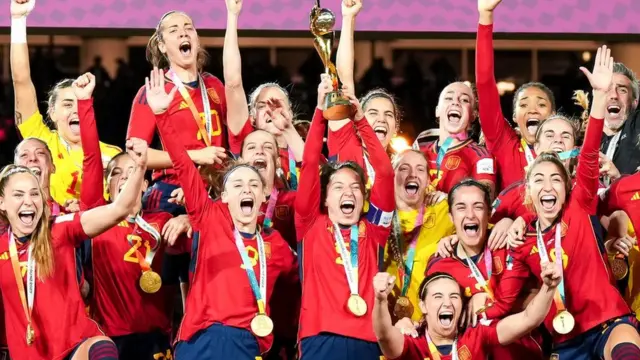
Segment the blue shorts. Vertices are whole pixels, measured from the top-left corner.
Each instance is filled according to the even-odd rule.
[[[150,332],[148,333],[136,333],[122,336],[112,337],[113,340],[118,350],[119,360],[145,360],[168,359],[172,358],[172,353],[168,335],[160,332]]]
[[[301,340],[299,352],[300,355],[299,360],[323,360],[327,359],[336,360],[350,360],[354,359],[363,360],[380,360],[382,354],[377,343],[362,340],[329,333],[321,333],[321,334],[305,338]]]
[[[175,360],[193,360],[197,359],[218,360],[254,360],[261,359],[261,355],[258,343],[254,335],[247,330],[223,325],[216,323],[197,333],[188,341],[181,341],[176,345],[175,352]]]
[[[621,317],[615,318],[607,321],[574,338],[559,344],[554,345],[550,359],[553,360],[580,360],[603,359],[605,346],[613,329],[618,325],[627,324],[632,326],[637,329],[639,324],[634,315],[626,315]]]
[[[185,208],[182,206],[168,202],[171,196],[172,191],[180,187],[179,186],[161,181],[157,181],[143,194],[142,201],[144,210],[161,211],[167,212],[174,216],[181,215],[186,213]]]

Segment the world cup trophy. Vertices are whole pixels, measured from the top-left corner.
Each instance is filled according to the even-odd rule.
[[[325,71],[331,78],[333,85],[333,91],[326,95],[323,113],[326,120],[342,120],[350,118],[353,113],[353,108],[348,98],[344,96],[340,90],[338,77],[336,68],[331,59],[331,55],[333,48],[335,38],[333,29],[336,19],[334,13],[328,9],[320,8],[320,1],[316,0],[315,5],[310,14],[310,30],[314,37],[314,46],[321,58],[325,67]]]

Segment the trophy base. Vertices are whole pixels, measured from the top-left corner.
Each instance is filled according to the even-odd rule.
[[[339,91],[334,91],[329,93],[328,93],[325,99],[325,104],[324,108],[323,113],[324,118],[330,121],[342,120],[349,119],[353,116],[354,111],[353,106],[347,98]]]

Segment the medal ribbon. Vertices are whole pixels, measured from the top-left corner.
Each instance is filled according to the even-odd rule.
[[[461,243],[461,247],[465,255],[465,261],[469,267],[470,270],[477,283],[484,289],[491,301],[495,301],[494,295],[490,287],[489,281],[490,281],[492,274],[492,256],[491,251],[488,246],[485,246],[484,252],[483,256],[486,270],[488,276],[486,281],[478,267],[475,263],[467,253],[463,245]]]
[[[433,360],[441,360],[440,354],[436,346],[431,339],[426,330],[425,332],[425,336],[428,343],[429,351]],[[453,360],[457,360],[459,359],[458,355],[457,346],[457,337],[452,344],[451,355],[451,359]]]
[[[211,129],[212,125],[210,104],[206,89],[202,76],[198,75],[198,78],[205,117],[205,126],[202,124],[200,115],[187,89],[174,71],[171,69],[166,73],[170,76],[175,86],[177,86],[180,93],[183,98],[188,105],[193,115],[203,140],[207,146],[211,146]]]
[[[578,148],[574,148],[574,149],[558,153],[560,160],[566,160],[577,157],[579,155],[580,151],[580,149]]]
[[[52,202],[51,210],[51,214],[54,218],[55,217],[59,216],[61,212],[60,207],[60,206],[57,202],[53,201]]]
[[[158,231],[147,222],[140,215],[136,215],[134,222],[135,222],[134,231],[133,229],[132,235],[135,234],[137,228],[139,227],[151,235],[156,241],[155,246],[149,248],[149,250],[144,258],[138,248],[136,251],[136,255],[139,261],[140,266],[143,272],[149,271],[151,269],[151,265],[162,240],[161,235]],[[130,245],[134,246],[131,235],[126,237]]]
[[[400,261],[397,265],[400,278],[402,282],[401,296],[406,296],[409,287],[412,274],[417,243],[423,222],[425,207],[421,206],[416,218],[413,230],[414,234],[409,246],[407,253],[406,262],[403,257],[403,252],[401,244],[398,244],[398,248],[400,252]],[[401,236],[398,236],[398,242],[401,242]]]
[[[363,155],[363,158],[366,169],[368,180],[366,186],[369,189],[373,186],[375,177],[375,171],[368,158],[368,155],[366,151],[365,151]],[[363,144],[363,149],[365,149],[364,146]]]
[[[613,158],[620,138],[622,133],[622,131],[618,131],[612,138],[609,144],[605,155],[609,160],[613,161]],[[610,178],[606,177],[603,179],[606,186],[610,185]]]
[[[535,156],[526,142],[524,138],[521,138],[521,146],[523,150],[527,164],[527,169],[535,160]]]
[[[358,280],[358,234],[359,236],[358,224],[352,225],[350,231],[350,254],[347,253],[346,246],[343,236],[342,236],[340,227],[336,224],[334,224],[334,235],[335,239],[338,244],[349,287],[351,295],[359,295]]]
[[[556,257],[556,264],[559,268],[560,274],[562,279],[558,285],[554,295],[554,301],[558,313],[566,310],[565,304],[565,292],[563,270],[561,239],[561,223],[556,225],[555,234],[554,249]],[[541,264],[544,263],[549,262],[549,256],[543,238],[539,223],[538,221],[537,228],[537,244],[541,260]]]
[[[265,305],[267,282],[267,267],[266,262],[264,241],[259,232],[256,233],[259,260],[260,282],[258,283],[251,261],[249,258],[243,239],[237,229],[235,229],[234,234],[236,246],[243,262],[244,267],[248,276],[250,285],[257,302],[259,314],[266,314]]]
[[[291,148],[290,147],[288,148],[289,166],[290,177],[289,181],[290,189],[293,190],[297,190],[298,184],[297,168],[296,163],[295,157]]]
[[[12,265],[18,290],[22,305],[28,325],[29,327],[31,325],[35,294],[36,279],[36,263],[32,253],[33,249],[33,245],[31,242],[28,247],[27,274],[27,279],[26,294],[20,267],[16,243],[10,228],[9,231],[9,251]]]
[[[271,193],[268,203],[267,208],[263,222],[263,226],[264,228],[268,228],[272,227],[272,219],[274,211],[278,198],[279,193],[275,186],[274,186]]]
[[[454,136],[448,136],[438,150],[437,154],[436,163],[437,169],[436,178],[432,182],[431,186],[434,191],[436,189],[441,177],[441,166],[445,156],[447,152],[451,146],[454,139]]]

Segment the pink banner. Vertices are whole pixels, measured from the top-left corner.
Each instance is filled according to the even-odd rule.
[[[170,10],[181,10],[191,14],[198,29],[224,29],[226,21],[225,0],[37,0],[37,4],[27,24],[32,27],[94,28],[122,28],[151,29],[155,27],[161,15]],[[564,33],[640,34],[640,0],[504,0],[496,12],[496,32],[537,33]],[[477,0],[364,0],[364,8],[358,19],[357,29],[361,31],[441,32],[475,32],[477,20]],[[308,27],[308,14],[315,0],[245,0],[240,23],[241,29],[306,31]],[[321,5],[333,10],[340,20],[340,0],[322,0]],[[9,25],[8,5],[5,1],[6,10],[0,16],[0,27]]]

